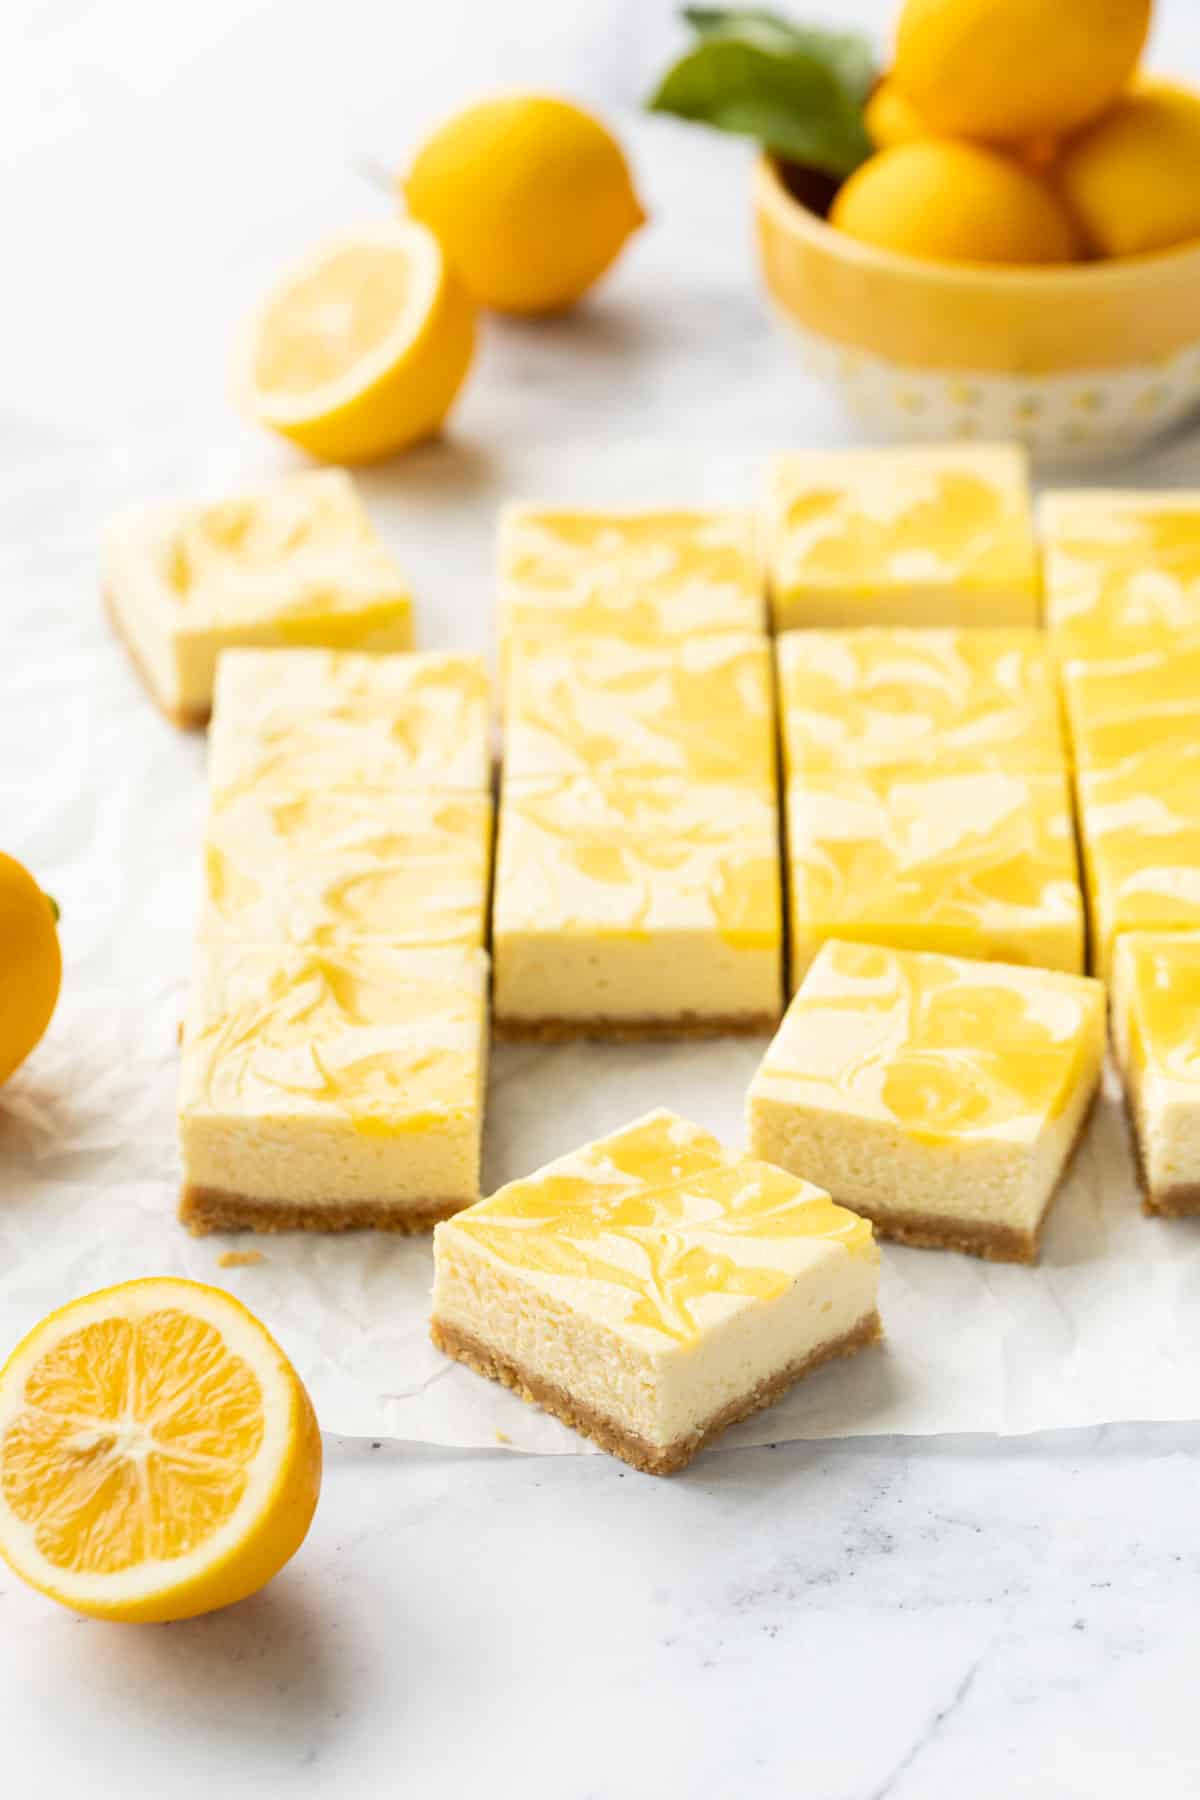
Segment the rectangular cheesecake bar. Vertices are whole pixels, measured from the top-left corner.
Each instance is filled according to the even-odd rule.
[[[585,509],[513,504],[501,513],[498,557],[500,637],[506,656],[513,640],[611,636],[645,643],[679,641],[715,632],[764,630],[765,580],[753,512],[741,509]]]
[[[1200,932],[1133,933],[1122,936],[1116,944],[1112,989],[1113,1035],[1134,1132],[1146,1212],[1170,1216],[1200,1216]]]
[[[704,1130],[660,1110],[513,1183],[436,1229],[432,1337],[440,1349],[539,1405],[636,1468],[655,1474],[674,1473],[730,1424],[772,1401],[821,1362],[858,1349],[878,1338],[878,1254],[870,1227],[805,1180],[728,1151]]]
[[[364,1226],[418,1232],[478,1198],[481,1128],[487,1043],[487,959],[479,950],[405,950],[377,944],[279,948],[220,943],[199,945],[184,1032],[178,1108],[184,1178],[179,1217],[195,1232],[243,1228],[339,1230]]]
[[[378,537],[348,475],[332,470],[293,475],[214,503],[167,502],[131,509],[113,520],[104,536],[101,557],[102,589],[110,614],[153,698],[176,725],[202,726],[210,714],[217,657],[228,648],[322,645],[365,651],[408,651],[412,643],[412,603],[409,589]]]
[[[771,669],[766,638],[738,632],[701,637],[676,646],[591,638],[522,646],[508,670],[505,751],[494,902],[495,1022],[498,1036],[667,1036],[771,1029],[782,1005],[782,930]]]
[[[881,1235],[919,1246],[963,1251],[1000,1261],[1034,1261],[1045,1216],[1097,1088],[1105,1047],[1105,989],[1087,977],[830,940],[812,964],[750,1088],[747,1105],[751,1154],[815,1180],[840,1203],[871,1219]]]
[[[1017,445],[947,445],[789,452],[777,457],[770,471],[767,516],[769,591],[775,629],[885,625],[936,626],[1036,626],[1040,619],[1040,578],[1026,456]]]
[[[1046,621],[1058,651],[1065,656],[1104,653],[1111,647],[1128,647],[1133,637],[1146,630],[1197,630],[1200,626],[1200,490],[1068,490],[1045,493],[1039,507],[1044,563]]]

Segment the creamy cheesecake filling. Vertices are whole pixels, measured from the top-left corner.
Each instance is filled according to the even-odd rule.
[[[1136,1136],[1139,1161],[1149,1207],[1168,1212],[1200,1212],[1200,933],[1132,933],[1117,940],[1113,981],[1113,1035]]]

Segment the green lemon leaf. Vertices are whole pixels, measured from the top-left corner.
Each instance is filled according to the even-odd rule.
[[[862,106],[875,84],[877,73],[871,42],[861,33],[837,32],[819,27],[801,25],[764,7],[741,8],[685,6],[682,16],[703,40],[714,37],[735,38],[766,50],[782,54],[805,52],[825,62],[851,96]]]
[[[741,36],[712,33],[670,69],[648,103],[649,108],[753,138],[777,154],[840,178],[849,174],[873,152],[862,118],[861,106],[827,58],[808,49],[770,50]]]

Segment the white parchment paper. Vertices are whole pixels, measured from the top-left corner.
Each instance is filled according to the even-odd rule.
[[[49,1308],[93,1287],[143,1274],[176,1273],[229,1286],[270,1324],[309,1382],[324,1428],[336,1433],[543,1452],[581,1450],[574,1434],[438,1355],[427,1341],[429,1243],[372,1236],[190,1239],[173,1217],[178,1177],[173,1120],[177,1025],[186,992],[205,800],[202,739],[176,734],[146,699],[100,614],[95,581],[95,539],[106,512],[127,499],[219,489],[278,465],[268,448],[251,463],[243,449],[199,455],[158,445],[34,443],[9,446],[0,511],[0,846],[28,862],[62,906],[66,970],[61,1004],[44,1045],[0,1094],[0,1352]],[[1120,1099],[1111,1079],[1052,1217],[1041,1266],[1034,1271],[884,1246],[885,1348],[827,1370],[730,1436],[731,1444],[875,1433],[1015,1432],[1129,1419],[1178,1420],[1200,1417],[1200,1225],[1147,1221],[1140,1212]],[[417,590],[422,644],[480,648],[490,642],[494,507],[510,495],[606,500],[750,499],[763,453],[714,447],[487,451],[446,441],[362,480],[368,502]],[[492,1070],[485,1175],[490,1188],[659,1103],[739,1142],[744,1092],[763,1047],[760,1042],[673,1046],[500,1047]],[[260,1251],[253,1266],[221,1267],[228,1249]]]

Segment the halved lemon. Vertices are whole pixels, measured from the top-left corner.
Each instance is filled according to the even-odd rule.
[[[190,1617],[240,1600],[264,1586],[299,1548],[311,1522],[320,1488],[322,1458],[318,1426],[308,1394],[280,1347],[246,1308],[221,1289],[183,1280],[158,1278],[127,1283],[83,1297],[53,1312],[24,1338],[0,1373],[0,1555],[31,1585],[77,1612],[118,1620],[161,1621]]]
[[[320,459],[347,463],[370,461],[391,454],[437,431],[450,408],[472,359],[475,330],[474,306],[450,268],[433,233],[413,220],[379,222],[329,243],[283,279],[255,317],[240,354],[234,385],[248,415]]]

